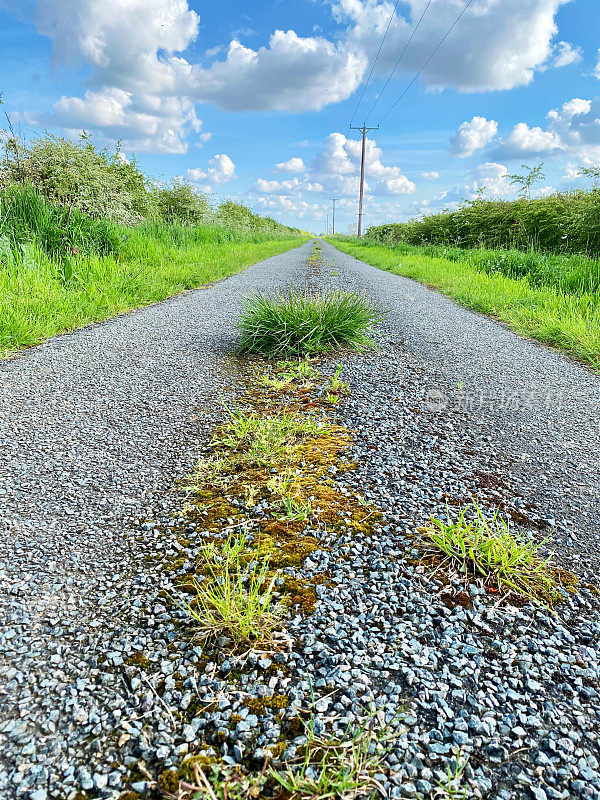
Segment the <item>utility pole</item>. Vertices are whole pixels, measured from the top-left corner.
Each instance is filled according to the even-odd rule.
[[[335,235],[335,205],[337,198],[331,198],[333,206],[332,211],[332,235]]]
[[[357,234],[359,239],[362,234],[363,207],[364,191],[365,165],[366,147],[366,135],[368,131],[378,130],[380,126],[372,127],[368,127],[364,123],[362,127],[349,126],[351,130],[360,130],[362,133],[362,147],[361,170],[360,184],[359,201],[358,228]]]

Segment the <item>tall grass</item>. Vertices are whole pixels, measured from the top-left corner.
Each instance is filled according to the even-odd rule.
[[[494,316],[507,323],[517,332],[560,348],[600,371],[600,290],[577,293],[564,291],[555,286],[542,283],[535,285],[526,277],[510,277],[498,271],[480,269],[476,260],[453,260],[445,256],[431,255],[431,248],[386,247],[357,240],[336,238],[331,242],[340,249],[381,269],[416,280],[438,289],[467,307]]]
[[[465,262],[478,270],[493,274],[498,273],[514,278],[524,278],[533,286],[549,286],[562,292],[570,294],[597,293],[600,289],[600,261],[581,255],[560,255],[532,250],[524,251],[513,249],[504,250],[472,249],[435,245],[415,246],[399,242],[394,248],[399,256],[415,254],[442,258],[455,262]]]
[[[39,247],[47,256],[60,257],[82,254],[118,254],[124,236],[118,227],[105,220],[92,219],[77,209],[52,205],[30,185],[11,184],[0,191],[0,238],[3,242],[4,257],[19,260],[28,244]]]
[[[35,231],[48,230],[43,220],[34,218],[29,239],[14,245],[15,238],[0,237],[0,357],[20,348],[36,344],[53,335],[83,326],[228,276],[251,264],[299,245],[304,240],[292,234],[275,236],[264,233],[238,231],[222,227],[190,228],[162,223],[150,223],[134,228],[108,228],[117,231],[118,238],[113,251],[106,254],[102,244],[97,252],[86,255],[84,248],[65,248],[66,228],[57,227],[57,236],[63,233],[58,254],[50,248],[46,249]],[[93,240],[88,239],[85,250],[93,249]]]

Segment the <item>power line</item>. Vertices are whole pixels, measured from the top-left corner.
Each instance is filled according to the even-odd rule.
[[[365,94],[373,74],[387,36],[398,7],[400,0],[396,0],[394,8],[390,16],[376,55],[368,75],[367,80],[364,84],[359,99],[355,108],[349,124],[346,139],[348,139],[351,131],[352,125]],[[341,169],[337,176],[333,194],[336,194],[338,189],[341,176]],[[351,158],[351,164],[353,159]]]
[[[389,19],[375,58],[373,62],[366,82],[364,83],[362,91],[350,122],[350,127],[353,123],[363,98],[368,87],[376,65],[382,50],[386,38],[397,10],[400,0],[396,0],[395,6]]]
[[[399,57],[391,71],[383,87],[379,93],[367,115],[366,119],[368,120],[392,78],[396,70],[400,64],[425,15],[431,4],[432,0],[429,0],[421,16],[412,31]]]
[[[458,16],[447,31],[418,71],[395,102],[391,106],[381,120],[379,124],[380,126],[392,111],[400,102],[431,60],[436,53],[473,2],[473,0],[468,0],[468,1]]]

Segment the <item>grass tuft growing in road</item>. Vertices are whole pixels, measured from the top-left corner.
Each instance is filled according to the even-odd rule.
[[[281,625],[284,609],[273,597],[277,573],[269,576],[269,557],[264,557],[259,563],[249,550],[248,536],[230,536],[222,542],[210,542],[203,546],[198,571],[205,574],[200,578],[194,577],[188,586],[193,592],[193,599],[185,604],[179,601],[180,606],[192,619],[198,634],[205,638],[213,638],[224,635],[243,647],[261,649],[277,649],[287,638],[282,634]]]
[[[273,295],[255,294],[247,299],[239,322],[239,346],[241,352],[254,353],[277,357],[292,357],[327,352],[343,348],[362,349],[374,346],[371,334],[376,323],[383,317],[367,297],[355,294],[338,291],[323,293],[302,293],[292,289],[288,294],[277,293]]]
[[[386,767],[384,760],[390,746],[390,733],[380,721],[371,716],[354,730],[348,730],[348,735],[342,739],[335,736],[325,736],[316,734],[314,720],[310,719],[304,724],[306,743],[300,748],[301,754],[295,762],[288,763],[285,770],[270,769],[269,776],[286,792],[284,796],[298,800],[326,800],[336,798],[351,800],[373,798],[377,795],[384,796],[384,791],[375,776],[385,771]]]
[[[503,595],[512,594],[551,605],[562,598],[560,589],[563,584],[571,585],[575,577],[551,563],[550,559],[541,557],[540,552],[547,542],[535,543],[512,532],[509,522],[503,519],[497,509],[491,517],[486,516],[479,506],[473,504],[464,508],[455,520],[450,517],[445,521],[432,517],[419,531],[421,544],[427,554],[433,554],[435,563],[439,566],[447,566],[464,578],[467,583],[480,581],[489,589]]]

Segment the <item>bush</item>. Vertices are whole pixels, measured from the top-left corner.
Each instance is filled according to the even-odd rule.
[[[13,139],[10,146],[6,147],[1,169],[3,183],[18,182],[31,184],[46,198],[54,204],[76,209],[94,218],[101,218],[121,224],[135,224],[154,214],[154,200],[148,186],[148,180],[138,168],[135,159],[130,162],[123,158],[118,146],[112,154],[107,149],[97,150],[85,134],[77,143],[48,133],[28,145],[16,143]]]
[[[211,212],[207,197],[195,191],[189,183],[175,180],[172,184],[160,187],[156,192],[156,207],[158,215],[164,222],[185,225],[196,225],[207,219]]]
[[[375,323],[383,317],[367,298],[354,294],[337,291],[324,294],[304,294],[291,290],[288,295],[277,294],[272,296],[256,293],[245,301],[244,308],[239,324],[241,352],[258,353],[274,356],[299,356],[312,353],[325,352],[345,347],[362,349],[373,345],[370,335]]]
[[[300,231],[281,224],[270,218],[257,215],[248,208],[229,200],[214,208],[207,196],[197,191],[187,182],[178,180],[159,186],[153,185],[138,167],[135,158],[130,161],[124,158],[118,146],[113,152],[106,149],[97,149],[85,133],[76,143],[47,133],[30,143],[24,143],[11,136],[4,142],[4,155],[0,162],[0,190],[13,184],[30,185],[53,205],[78,210],[89,217],[129,226],[151,221],[190,227],[201,225],[260,236],[256,241],[264,241],[264,236],[275,237],[298,235]]]

